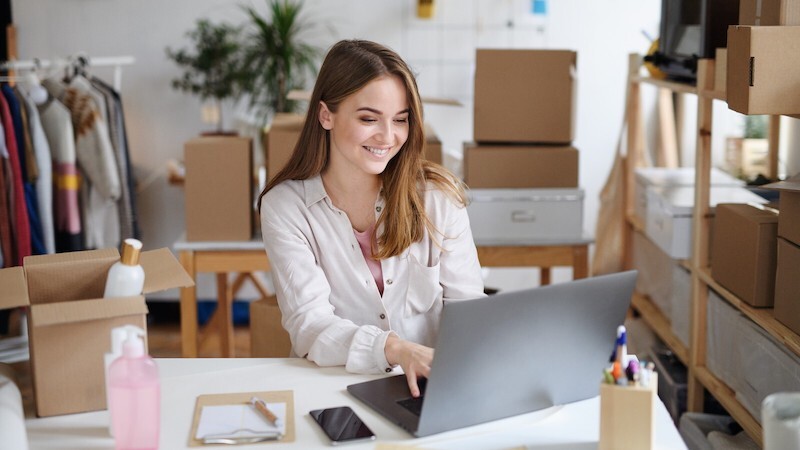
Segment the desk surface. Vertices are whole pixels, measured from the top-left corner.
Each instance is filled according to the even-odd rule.
[[[418,446],[427,449],[451,448],[466,449],[482,449],[523,447],[538,449],[596,449],[599,430],[599,397],[415,440],[408,434],[351,397],[346,391],[346,385],[383,376],[347,374],[342,367],[321,368],[303,359],[254,359],[157,359],[162,379],[162,407],[160,449],[186,449],[196,396],[203,394],[273,390],[294,390],[295,414],[297,439],[293,443],[259,444],[259,448],[277,448],[330,449],[328,441],[306,413],[313,409],[345,405],[350,405],[375,433],[379,442]],[[107,435],[108,416],[106,411],[27,420],[30,449],[113,449],[113,439]],[[659,402],[657,408],[656,444],[658,449],[686,449],[663,404]],[[348,448],[375,448],[376,442],[348,445]],[[252,445],[234,448],[257,448]]]

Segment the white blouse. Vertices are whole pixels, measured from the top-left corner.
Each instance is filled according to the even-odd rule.
[[[384,346],[390,332],[395,332],[400,338],[433,347],[444,301],[468,300],[484,296],[481,272],[466,210],[430,183],[425,193],[425,211],[438,233],[432,237],[426,230],[422,240],[413,244],[400,255],[381,261],[385,290],[381,297],[360,248],[347,215],[333,205],[325,190],[320,175],[310,179],[285,181],[272,189],[263,197],[261,207],[262,235],[270,263],[284,328],[289,332],[294,353],[305,357],[321,366],[344,365],[349,372],[366,373],[392,370],[385,357]],[[376,220],[384,206],[384,200],[380,195],[375,204]]]

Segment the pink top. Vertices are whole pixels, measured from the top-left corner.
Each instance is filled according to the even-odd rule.
[[[381,263],[372,257],[371,238],[374,227],[373,225],[361,233],[353,228],[354,234],[358,242],[368,267],[375,281],[380,294],[383,295],[384,287]]]

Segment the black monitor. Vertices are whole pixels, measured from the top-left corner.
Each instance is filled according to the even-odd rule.
[[[727,47],[727,26],[738,23],[739,9],[739,0],[662,0],[662,7],[658,53],[652,57],[652,61],[671,78],[693,81],[696,77],[698,58],[715,58],[715,48]]]

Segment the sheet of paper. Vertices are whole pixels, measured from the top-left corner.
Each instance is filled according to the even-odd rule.
[[[277,426],[271,423],[252,405],[248,403],[231,405],[209,406],[203,406],[195,438],[201,440],[211,436],[218,437],[244,437],[278,432],[282,435],[286,435],[286,403],[267,403],[267,407],[278,419]]]

